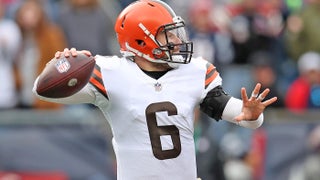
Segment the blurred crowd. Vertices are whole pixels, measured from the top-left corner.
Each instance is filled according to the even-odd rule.
[[[279,100],[274,104],[272,108],[283,108],[295,113],[303,113],[307,110],[320,110],[320,0],[270,0],[266,1],[256,0],[164,0],[174,9],[176,13],[184,18],[190,38],[194,43],[194,56],[201,56],[215,64],[222,77],[225,90],[235,97],[240,97],[240,88],[244,86],[251,90],[255,83],[260,82],[263,88],[267,87],[271,89],[270,97],[277,96]],[[40,101],[34,97],[31,90],[36,77],[58,49],[62,51],[65,47],[90,50],[93,54],[110,55],[114,54],[119,55],[118,46],[113,28],[113,24],[117,15],[131,0],[0,0],[0,109],[50,109],[65,108],[66,106]],[[214,121],[207,121],[208,117],[201,114],[196,116],[204,120],[196,123],[195,135],[199,164],[203,164],[200,168],[199,175],[211,179],[238,179],[254,180],[262,177],[263,159],[262,153],[265,145],[265,135],[262,130],[253,132],[238,129],[229,125],[221,125],[217,129]],[[212,147],[212,157],[224,157],[205,162],[207,155],[201,157],[201,153],[207,154]],[[206,133],[211,127],[211,133]],[[227,152],[221,155],[220,151]]]
[[[194,44],[194,56],[201,56],[215,64],[224,80],[224,86],[227,92],[235,96],[240,96],[239,90],[241,86],[251,87],[257,82],[261,82],[263,87],[268,87],[272,90],[270,96],[279,96],[279,101],[272,106],[276,107],[287,108],[300,114],[305,109],[320,108],[319,72],[320,34],[318,30],[320,24],[318,19],[320,12],[320,0],[272,0],[268,1],[248,0],[165,0],[178,14],[184,17],[189,35]],[[90,50],[94,54],[110,55],[119,53],[113,26],[114,20],[123,7],[129,4],[132,0],[113,1],[109,0],[0,0],[0,9],[1,24],[0,33],[0,63],[2,83],[0,87],[1,91],[0,105],[0,109],[15,108],[58,108],[58,106],[36,101],[30,91],[35,77],[57,50],[61,50],[65,47]]]

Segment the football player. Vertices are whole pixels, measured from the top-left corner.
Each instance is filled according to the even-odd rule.
[[[194,130],[193,123],[194,111],[198,106],[204,112],[216,120],[226,120],[241,126],[254,129],[259,127],[263,122],[263,112],[266,107],[276,101],[276,97],[264,100],[270,89],[265,89],[260,93],[261,84],[257,84],[249,98],[245,88],[241,89],[242,100],[232,97],[223,91],[221,78],[215,66],[202,58],[192,58],[193,44],[189,42],[185,32],[184,21],[164,2],[156,0],[140,0],[129,5],[119,15],[115,24],[115,29],[123,57],[95,55],[96,65],[89,82],[81,91],[69,97],[57,99],[37,96],[42,99],[48,101],[67,104],[90,103],[96,105],[102,111],[111,127],[113,135],[112,141],[117,161],[117,179],[122,180],[197,180],[196,170],[195,149],[193,135]],[[55,54],[56,59],[62,56],[76,56],[80,52],[88,55],[92,54],[86,50],[81,51],[71,48]],[[34,86],[34,91],[36,94],[37,79]]]

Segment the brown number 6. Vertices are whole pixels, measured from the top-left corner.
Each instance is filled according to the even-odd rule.
[[[175,105],[170,102],[160,102],[156,103],[153,103],[149,105],[146,109],[145,113],[146,113],[147,124],[152,147],[152,150],[155,157],[160,160],[175,158],[181,153],[181,144],[180,140],[179,129],[174,125],[158,126],[157,124],[156,113],[157,112],[167,111],[168,115],[168,116],[177,115],[177,109]],[[173,148],[168,150],[162,150],[162,147],[160,137],[160,136],[164,135],[170,135],[172,140],[173,146]]]

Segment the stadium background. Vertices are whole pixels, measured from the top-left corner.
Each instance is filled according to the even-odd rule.
[[[52,111],[36,111],[32,110],[4,111],[0,111],[0,180],[6,176],[14,174],[22,175],[26,179],[47,179],[58,180],[63,179],[86,180],[115,180],[115,168],[114,159],[111,143],[111,133],[107,123],[98,110],[91,110],[80,108],[76,110]],[[305,115],[295,116],[284,110],[271,110],[266,111],[266,123],[259,129],[265,131],[266,137],[266,145],[265,154],[260,155],[265,157],[264,168],[264,180],[287,180],[294,167],[301,164],[310,152],[307,145],[307,139],[310,132],[310,127],[319,124],[320,112],[311,112]],[[216,126],[220,127],[217,122]]]
[[[0,90],[0,180],[115,180],[115,164],[111,142],[111,134],[109,126],[99,111],[87,106],[68,106],[59,110],[41,110],[31,104],[17,104],[13,107],[8,108],[9,102],[3,102],[5,97],[15,93],[15,88],[12,92]],[[265,62],[238,61],[247,50],[255,51],[266,43],[271,46],[266,49],[275,57],[266,65],[271,65],[275,73],[276,83],[272,85],[272,92],[279,92],[279,99],[284,100],[289,85],[298,77],[297,70],[297,52],[304,48],[308,50],[316,50],[319,54],[320,23],[314,23],[309,26],[311,34],[310,42],[302,42],[293,35],[287,32],[287,25],[290,15],[300,11],[304,6],[320,0],[271,0],[267,1],[255,0],[165,0],[176,9],[177,14],[182,15],[187,21],[190,32],[197,26],[189,23],[192,17],[198,17],[212,11],[210,2],[216,2],[210,18],[220,27],[215,27],[205,37],[204,43],[200,52],[210,60],[214,49],[222,48],[221,54],[216,57],[218,61],[214,62],[224,80],[224,87],[226,91],[235,96],[239,96],[241,86],[252,87],[255,80],[251,70],[261,65],[266,66]],[[231,125],[226,126],[223,122],[214,122],[213,134],[218,141],[231,129],[239,131],[248,140],[240,146],[247,150],[254,149],[256,158],[252,162],[256,175],[255,180],[308,180],[298,175],[307,158],[315,154],[315,149],[310,148],[310,134],[314,128],[320,125],[319,98],[319,90],[312,96],[318,107],[313,107],[301,114],[292,113],[283,103],[281,108],[267,108],[264,125],[256,131],[247,130]],[[70,10],[63,13],[62,23],[59,11],[64,10],[65,4],[68,0],[40,0],[51,24],[55,22],[66,30],[66,34],[70,33],[75,36],[70,38],[70,47],[90,49],[95,54],[119,54],[118,47],[113,31],[113,23],[119,11],[133,0],[98,0],[101,4],[92,6],[95,12],[100,12],[102,8],[106,16],[96,13],[89,14],[84,10],[84,16],[92,19],[85,21],[94,23],[81,28],[71,24],[76,21],[81,22],[83,16],[78,19]],[[226,22],[232,19],[230,28],[241,35],[254,25],[258,32],[248,32],[260,37],[261,42],[255,42],[247,49],[242,49],[245,45],[238,45],[239,51],[232,52],[223,39],[223,35],[229,35],[226,30]],[[254,9],[255,20],[252,26],[243,18],[226,17],[224,4],[233,13],[241,16],[241,9],[245,5]],[[16,9],[26,0],[0,0],[0,2],[6,4],[6,17],[14,21]],[[10,74],[4,74],[0,69],[1,84],[12,83]],[[312,20],[319,22],[320,14],[307,16],[306,23]],[[108,29],[98,30],[104,22],[98,21],[102,19],[108,19]],[[211,37],[212,33],[222,38],[218,43],[207,37]],[[27,75],[38,75],[27,70]],[[11,32],[4,33],[5,38],[13,33]],[[230,59],[232,54],[237,52],[234,59]],[[94,27],[99,33],[91,33]],[[285,41],[291,38],[297,40],[291,42]],[[53,57],[51,52],[45,61]],[[56,44],[45,41],[44,45]],[[316,180],[320,179],[320,175],[315,174]],[[197,40],[203,40],[197,36],[192,36]],[[83,38],[83,42],[78,42],[79,37]],[[93,42],[103,42],[105,46]],[[107,38],[108,42],[104,42],[102,37]],[[214,47],[215,43],[223,46]],[[190,6],[195,10],[189,12]],[[0,67],[4,67],[1,59]],[[231,150],[239,151],[238,147]],[[221,28],[221,33],[215,28]],[[24,57],[29,60],[34,57]],[[27,89],[30,94],[32,89]],[[4,50],[0,47],[0,53]],[[279,15],[283,18],[281,22]],[[29,88],[33,85],[29,83]],[[316,140],[320,141],[320,136]]]

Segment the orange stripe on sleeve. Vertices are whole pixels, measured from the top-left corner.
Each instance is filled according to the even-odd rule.
[[[94,78],[92,76],[90,79],[90,83],[93,84],[97,89],[98,87],[98,90],[102,91],[106,96],[107,92],[103,84],[102,84]]]
[[[98,78],[102,79],[102,77],[101,72],[97,69],[95,68],[93,72]]]
[[[216,67],[213,65],[209,63],[207,65],[206,77],[205,82],[205,88],[207,88],[212,81],[217,77],[219,73],[216,71]]]
[[[217,76],[219,74],[216,70],[212,75],[207,78],[206,77],[205,83],[206,88]]]
[[[211,63],[207,69],[206,74],[207,76],[211,71],[215,69],[215,65],[214,67]]]
[[[109,99],[107,93],[107,91],[105,87],[102,79],[102,75],[100,71],[100,67],[96,65],[96,66],[93,71],[92,75],[89,81],[100,93],[108,99]]]

